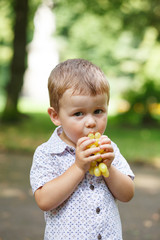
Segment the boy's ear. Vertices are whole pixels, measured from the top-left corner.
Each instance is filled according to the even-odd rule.
[[[49,107],[48,109],[48,113],[52,122],[57,126],[60,126],[61,124],[57,111],[54,111],[56,110],[52,107]]]

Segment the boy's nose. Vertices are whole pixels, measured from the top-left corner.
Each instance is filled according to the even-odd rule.
[[[95,127],[96,123],[94,118],[92,116],[88,116],[86,120],[85,125],[87,128],[91,128]]]

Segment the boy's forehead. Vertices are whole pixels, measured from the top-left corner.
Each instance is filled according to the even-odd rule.
[[[105,92],[103,93],[92,94],[89,90],[88,92],[86,88],[85,90],[83,89],[78,89],[70,88],[66,90],[63,95],[65,94],[67,96],[75,96],[88,97],[99,96],[103,95],[108,97],[108,93]]]
[[[95,103],[100,104],[106,104],[108,101],[108,95],[106,93],[94,95],[86,94],[79,94],[75,92],[74,93],[72,89],[67,89],[60,100],[60,105],[62,104],[66,105],[67,104],[71,104],[77,106],[85,105],[89,102],[93,102],[95,105]]]

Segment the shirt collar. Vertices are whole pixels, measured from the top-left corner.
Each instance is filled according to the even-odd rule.
[[[50,138],[47,143],[48,147],[48,153],[56,154],[60,154],[64,152],[66,150],[67,150],[72,153],[76,152],[75,151],[75,148],[66,144],[59,136],[62,132],[62,127],[60,126],[56,128],[54,132]]]

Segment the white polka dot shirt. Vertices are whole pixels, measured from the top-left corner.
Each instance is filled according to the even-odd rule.
[[[80,183],[70,197],[55,209],[45,212],[44,212],[46,224],[44,240],[95,240],[99,239],[108,240],[122,240],[122,234],[121,223],[117,203],[107,186],[102,176],[98,177],[90,175],[88,171],[83,179]],[[30,174],[30,178],[33,194],[37,189],[53,179],[64,173],[75,161],[75,149],[64,142],[60,139],[59,135],[63,128],[58,127],[47,142],[41,145],[36,149]],[[115,158],[112,164],[121,172],[134,178],[134,175],[127,162],[120,153],[118,148],[115,143],[111,142],[114,148]]]

